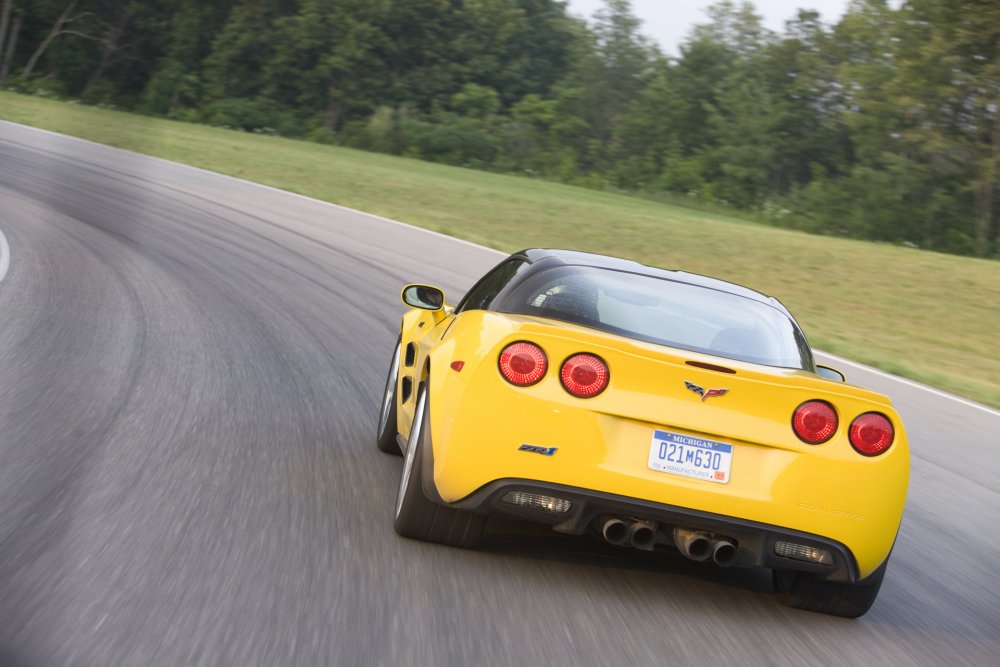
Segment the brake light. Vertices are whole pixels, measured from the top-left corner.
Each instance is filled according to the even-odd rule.
[[[894,441],[894,429],[888,418],[879,413],[870,412],[860,415],[852,421],[849,431],[849,440],[856,451],[865,456],[876,456],[886,451]]]
[[[519,341],[506,346],[501,353],[498,361],[499,369],[505,380],[517,386],[529,386],[537,383],[543,378],[547,370],[547,359],[542,349],[536,345],[523,341]]]
[[[560,378],[565,389],[572,395],[582,398],[589,398],[598,395],[607,387],[609,380],[609,369],[603,360],[593,354],[580,353],[570,357],[563,363],[560,373]]]
[[[798,437],[808,444],[815,445],[827,442],[836,432],[838,425],[838,419],[837,414],[832,405],[823,401],[813,400],[802,403],[794,412],[792,421],[793,429]]]

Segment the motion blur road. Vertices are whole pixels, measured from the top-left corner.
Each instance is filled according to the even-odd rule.
[[[1000,665],[1000,520],[1000,414],[853,366],[842,366],[851,381],[891,394],[906,421],[914,455],[908,507],[880,598],[868,615],[855,622],[781,607],[772,597],[767,571],[721,570],[668,554],[647,554],[503,524],[493,527],[484,550],[466,551],[399,539],[390,525],[401,459],[377,452],[373,440],[377,407],[402,308],[397,295],[405,281],[441,284],[454,301],[500,255],[453,239],[215,174],[0,122],[0,229],[9,244],[9,269],[0,284],[0,667],[67,665],[734,665]]]

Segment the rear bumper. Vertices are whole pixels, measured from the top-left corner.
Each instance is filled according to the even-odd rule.
[[[702,403],[678,381],[674,390],[625,385],[625,380],[662,383],[678,370],[667,364],[654,373],[639,356],[631,362],[612,348],[589,349],[618,360],[617,385],[591,400],[569,396],[553,373],[526,389],[512,386],[500,377],[492,353],[483,357],[481,334],[471,335],[464,349],[441,348],[434,362],[447,370],[430,374],[430,441],[424,489],[428,497],[446,504],[463,504],[483,513],[516,513],[484,499],[499,484],[525,483],[563,489],[582,498],[571,518],[586,514],[575,522],[520,515],[581,533],[594,516],[613,508],[597,501],[626,503],[615,515],[647,517],[670,526],[709,529],[742,542],[748,565],[775,565],[774,535],[798,535],[811,545],[835,545],[827,550],[843,556],[829,575],[826,567],[778,560],[778,567],[813,571],[847,580],[868,578],[888,557],[903,513],[909,468],[909,453],[902,428],[889,452],[877,457],[859,456],[847,439],[849,416],[886,407],[858,396],[832,396],[844,423],[831,440],[813,447],[796,439],[789,418],[801,400],[818,396],[800,387],[785,386],[786,377],[746,395],[756,396],[757,406],[727,400]],[[649,468],[656,430],[731,444],[732,460],[729,481],[719,484]],[[531,334],[554,361],[584,349],[576,339]],[[452,359],[477,359],[458,373],[446,368]],[[684,369],[682,378],[700,379]]]
[[[658,522],[657,543],[673,545],[672,528],[679,527],[704,531],[732,539],[739,549],[738,566],[754,566],[810,572],[831,581],[856,583],[860,578],[856,558],[844,544],[831,539],[782,527],[628,497],[551,483],[520,479],[501,479],[487,484],[461,500],[448,506],[487,515],[501,516],[552,525],[555,530],[571,534],[583,534],[596,525],[603,516],[613,516]],[[572,508],[562,515],[515,506],[500,500],[510,491],[522,491],[556,497],[572,502]],[[834,564],[823,565],[777,556],[774,543],[780,540],[826,549],[833,555]]]
[[[908,472],[908,452],[902,437],[886,455],[871,459],[856,454],[843,433],[822,446],[774,446],[683,428],[670,423],[653,423],[532,397],[508,401],[498,408],[493,401],[473,400],[474,396],[449,410],[440,402],[431,408],[432,447],[427,448],[434,461],[425,470],[434,472],[427,484],[444,503],[461,503],[478,497],[499,480],[529,480],[597,498],[610,498],[681,514],[681,520],[693,516],[735,526],[729,533],[714,531],[743,541],[754,556],[747,564],[766,565],[772,561],[774,540],[754,545],[753,534],[738,527],[752,525],[766,531],[810,537],[810,544],[837,544],[831,552],[852,555],[833,575],[845,581],[868,578],[888,558],[902,515]],[[730,481],[722,484],[667,473],[647,467],[655,428],[725,442],[734,446]],[[825,568],[779,561],[783,567],[824,573]],[[545,448],[552,456],[522,450],[524,444]],[[702,527],[669,520],[669,516],[656,520],[688,528]],[[682,508],[696,508],[693,515]]]

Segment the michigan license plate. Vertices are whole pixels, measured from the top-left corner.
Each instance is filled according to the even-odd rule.
[[[733,445],[655,429],[653,436],[649,456],[648,467],[654,470],[723,484],[728,483],[733,455]]]

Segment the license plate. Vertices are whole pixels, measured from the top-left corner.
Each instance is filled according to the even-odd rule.
[[[648,467],[654,470],[723,484],[728,483],[733,455],[733,445],[655,429],[653,436],[648,461]]]

